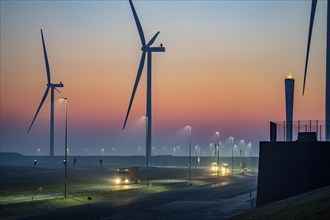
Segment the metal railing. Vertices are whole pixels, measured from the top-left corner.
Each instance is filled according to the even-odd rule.
[[[303,132],[316,132],[317,140],[320,141],[325,141],[325,121],[323,120],[300,120],[296,121],[293,121],[292,126],[292,140],[294,141],[298,139],[298,133]],[[274,121],[272,122],[276,124],[276,140],[279,141],[286,141],[286,126],[287,126],[285,121]]]

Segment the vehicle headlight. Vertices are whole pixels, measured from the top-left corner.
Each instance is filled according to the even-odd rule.
[[[125,179],[125,183],[128,183],[130,181],[127,179]]]
[[[116,183],[120,183],[120,179],[118,178],[116,179],[115,180]]]

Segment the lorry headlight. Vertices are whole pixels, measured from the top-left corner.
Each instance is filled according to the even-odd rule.
[[[130,181],[127,179],[125,179],[125,183],[128,183]]]
[[[115,180],[116,183],[120,183],[120,179],[118,178],[116,179]]]

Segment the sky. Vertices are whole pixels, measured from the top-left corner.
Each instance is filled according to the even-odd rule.
[[[153,46],[158,46],[162,43],[167,52],[153,54],[152,79],[152,105],[153,115],[152,154],[187,155],[189,147],[189,134],[186,125],[192,125],[192,145],[201,147],[201,155],[211,155],[210,142],[217,142],[216,131],[220,131],[220,155],[230,155],[229,136],[234,137],[233,144],[252,143],[252,155],[257,156],[259,152],[259,141],[269,141],[269,121],[285,121],[284,80],[288,72],[292,72],[295,80],[294,120],[324,120],[325,104],[325,54],[326,32],[326,1],[319,1],[316,13],[310,55],[310,62],[305,95],[301,96],[311,1],[203,1],[175,0],[171,1],[137,0],[134,4],[147,41],[158,31],[161,31]],[[141,43],[128,1],[1,1],[0,51],[1,57],[1,152],[16,152],[28,155],[49,155],[50,96],[45,102],[30,132],[27,131],[46,88],[47,81],[40,32],[43,28],[53,84],[63,82],[65,88],[60,88],[61,93],[55,93],[55,155],[63,155],[65,110],[61,97],[68,97],[68,137],[69,155],[145,155],[145,122],[143,117],[146,113],[146,65],[143,73],[125,130],[122,128],[141,56]]]

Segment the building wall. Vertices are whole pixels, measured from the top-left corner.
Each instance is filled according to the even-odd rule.
[[[330,185],[330,142],[260,142],[259,172],[258,181],[257,202],[257,206],[263,205],[287,198],[325,186]]]

